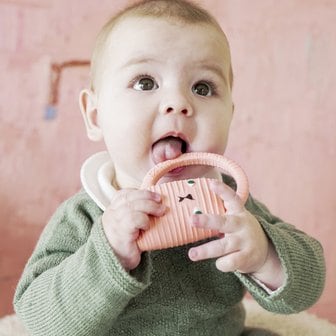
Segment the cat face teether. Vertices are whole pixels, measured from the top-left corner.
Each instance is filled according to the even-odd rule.
[[[143,181],[142,188],[151,190],[160,194],[164,203],[167,207],[167,211],[165,215],[161,217],[150,217],[150,229],[141,232],[137,242],[141,251],[162,249],[187,244],[217,235],[217,231],[195,228],[190,225],[190,216],[194,213],[218,214],[222,215],[225,214],[225,206],[222,200],[214,193],[209,189],[209,178],[200,178],[174,181],[156,185],[157,181],[168,172],[176,168],[191,165],[204,165],[217,167],[225,173],[233,177],[237,185],[236,193],[242,200],[244,204],[248,197],[248,184],[246,175],[243,171],[237,164],[218,154],[206,153],[188,153],[182,155],[176,159],[159,163],[148,172]]]

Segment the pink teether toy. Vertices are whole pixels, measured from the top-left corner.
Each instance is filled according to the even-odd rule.
[[[240,167],[234,162],[229,160],[221,155],[209,153],[196,153],[186,153],[173,160],[169,160],[159,163],[148,172],[143,181],[142,185],[142,189],[148,189],[156,192],[162,195],[162,198],[167,207],[167,211],[165,215],[161,217],[150,217],[150,229],[141,232],[137,242],[141,251],[161,249],[178,246],[194,242],[217,235],[217,231],[203,229],[192,227],[190,223],[190,217],[192,213],[225,214],[225,209],[223,201],[214,193],[209,188],[209,178],[202,178],[174,181],[157,185],[156,182],[167,173],[175,168],[192,165],[204,165],[216,167],[231,176],[236,181],[237,187],[236,193],[241,199],[245,203],[248,197],[248,183],[246,175]]]

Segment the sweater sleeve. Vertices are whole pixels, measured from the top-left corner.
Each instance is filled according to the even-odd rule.
[[[148,256],[144,253],[135,278],[125,271],[113,253],[104,234],[101,223],[101,210],[82,192],[63,204],[54,215],[43,232],[32,256],[26,266],[16,291],[14,299],[14,308],[30,333],[37,336],[76,335],[104,335],[131,299],[139,294],[148,286],[150,269]]]
[[[236,274],[251,294],[261,306],[270,311],[274,312],[287,314],[299,312],[306,309],[315,303],[318,299],[323,291],[325,280],[325,262],[322,248],[319,242],[293,226],[283,222],[280,218],[273,216],[263,204],[250,197],[246,204],[246,208],[254,215],[262,226],[266,234],[273,244],[280,259],[286,275],[286,281],[284,285],[272,293],[268,293],[255,282],[252,277],[236,272]]]

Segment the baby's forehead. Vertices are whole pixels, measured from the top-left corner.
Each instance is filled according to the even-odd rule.
[[[175,37],[182,41],[185,39],[187,43],[180,48],[188,47],[191,51],[195,49],[193,44],[186,40],[193,34],[197,40],[199,34],[203,36],[203,40],[205,44],[212,43],[215,49],[215,54],[225,54],[225,62],[231,67],[230,51],[228,42],[225,33],[216,25],[206,22],[188,22],[175,18],[144,16],[128,15],[119,19],[106,31],[105,40],[97,47],[101,49],[96,53],[96,55],[92,71],[92,76],[98,76],[105,64],[113,61],[112,56],[114,51],[121,47],[128,49],[135,49],[136,44],[139,48],[139,52],[144,53],[150,48],[155,50],[155,46],[158,48],[168,42],[161,39],[162,35],[160,34],[161,28],[168,33],[164,36],[174,40]],[[145,42],[143,46],[138,43],[137,38],[144,38]],[[194,54],[202,54],[206,48],[199,48]],[[167,26],[172,28],[165,29]],[[202,33],[203,29],[205,33]]]
[[[193,40],[197,41],[201,38],[205,46],[211,45],[217,51],[230,54],[229,44],[225,33],[216,25],[206,22],[187,22],[177,18],[156,17],[148,16],[136,16],[132,15],[121,19],[109,30],[105,42],[101,47],[105,51],[116,49],[119,45],[124,45],[124,41],[127,40],[127,45],[131,50],[139,38],[144,44],[149,44],[142,49],[154,49],[165,44],[169,47],[169,42],[174,44],[175,40],[186,41],[182,47],[192,50],[196,47],[193,43],[189,43]],[[199,48],[197,53],[202,53],[203,48]]]

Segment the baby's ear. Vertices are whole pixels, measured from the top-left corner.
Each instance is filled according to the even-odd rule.
[[[85,89],[80,92],[79,101],[80,108],[85,124],[87,132],[88,138],[93,141],[99,141],[103,139],[102,131],[98,123],[97,99],[95,93],[91,90]]]

